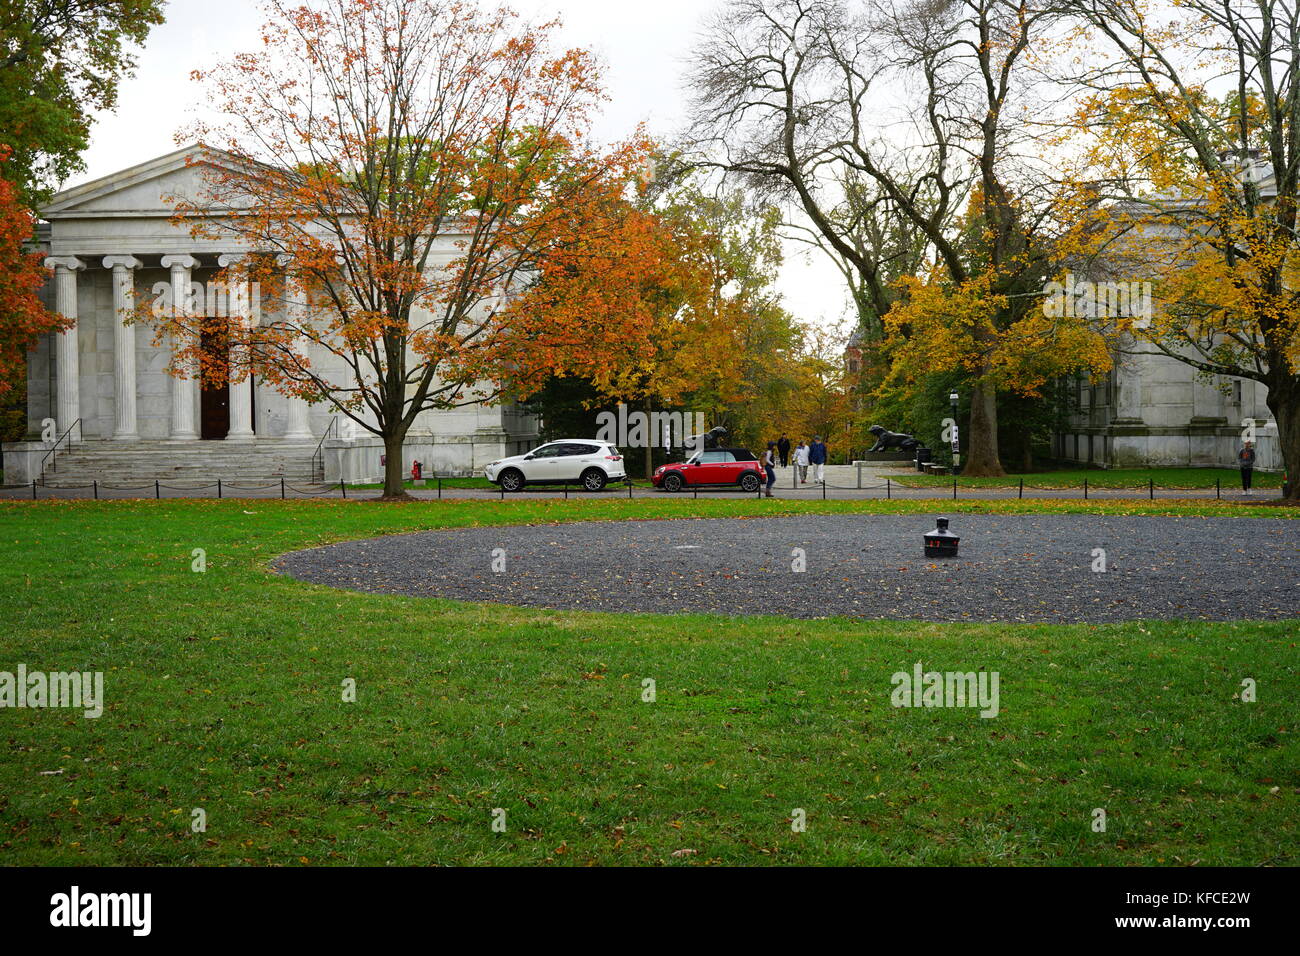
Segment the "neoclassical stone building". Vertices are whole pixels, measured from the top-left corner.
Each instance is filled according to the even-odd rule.
[[[224,264],[249,250],[195,237],[172,221],[173,206],[167,197],[201,197],[203,177],[186,159],[199,154],[204,162],[222,162],[221,153],[194,145],[60,193],[42,211],[38,243],[53,274],[44,292],[47,305],[76,321],[66,332],[45,336],[29,356],[28,419],[31,440],[4,446],[5,483],[74,484],[97,480],[169,478],[312,478],[313,458],[324,465],[324,480],[367,480],[381,475],[382,443],[330,406],[288,397],[252,378],[233,386],[204,387],[196,376],[176,377],[167,372],[172,347],[144,323],[124,321],[136,304],[169,289],[202,289]],[[422,461],[427,472],[466,474],[497,458],[527,450],[537,442],[537,420],[518,406],[506,404],[424,412],[409,433],[404,457]],[[311,353],[312,364],[328,373],[333,356]],[[52,456],[48,436],[69,433]]]
[[[1276,425],[1266,404],[1267,387],[1250,379],[1200,378],[1191,366],[1164,355],[1115,355],[1115,367],[1106,381],[1095,385],[1080,379],[1073,383],[1079,410],[1055,438],[1054,454],[1064,460],[1107,467],[1142,466],[1234,467],[1246,420],[1254,422],[1258,469],[1280,470],[1282,465]]]

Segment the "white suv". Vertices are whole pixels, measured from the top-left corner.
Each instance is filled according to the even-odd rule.
[[[505,491],[513,492],[521,490],[526,484],[580,483],[587,491],[601,491],[609,481],[622,480],[625,476],[623,457],[615,445],[599,440],[567,439],[547,443],[525,454],[494,461],[486,466],[485,474],[489,481],[497,484]]]

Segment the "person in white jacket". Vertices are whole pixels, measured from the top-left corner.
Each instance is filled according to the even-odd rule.
[[[807,483],[807,474],[809,463],[809,450],[807,445],[801,440],[794,452],[794,463],[797,470],[800,483]]]

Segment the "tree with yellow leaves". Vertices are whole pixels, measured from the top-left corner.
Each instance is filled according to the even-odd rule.
[[[1140,0],[1076,0],[1068,5],[1103,43],[1081,80],[1093,93],[1081,104],[1076,126],[1085,142],[1099,192],[1119,200],[1109,210],[1107,258],[1153,281],[1155,306],[1150,316],[1131,316],[1117,323],[1141,351],[1170,356],[1205,373],[1257,380],[1268,387],[1267,405],[1275,417],[1292,497],[1296,497],[1300,452],[1300,248],[1297,244],[1297,212],[1300,206],[1300,90],[1296,45],[1300,32],[1300,8],[1273,0],[1248,3],[1186,0],[1169,9]]]
[[[1057,4],[1024,0],[910,0],[884,5],[847,0],[738,0],[719,15],[699,53],[693,110],[698,148],[717,155],[712,164],[797,204],[820,240],[859,279],[849,283],[862,315],[884,316],[884,326],[903,341],[894,351],[897,384],[904,386],[921,368],[965,370],[970,394],[968,475],[1001,475],[997,434],[997,389],[1035,381],[1040,353],[1014,355],[1019,335],[1032,332],[1041,349],[1071,351],[1061,368],[1091,367],[1099,348],[1090,340],[1083,356],[1055,324],[1030,318],[1075,189],[1058,187],[1052,168],[1034,155],[1027,119],[1042,111],[1041,70],[1033,48],[1048,41],[1061,15]],[[920,278],[907,280],[901,301],[889,280],[896,260],[921,263]],[[866,229],[877,213],[906,225],[903,229]],[[947,322],[947,307],[958,309],[952,323]]]

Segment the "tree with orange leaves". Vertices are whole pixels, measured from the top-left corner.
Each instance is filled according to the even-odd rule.
[[[587,380],[598,398],[643,407],[646,412],[689,403],[693,410],[719,417],[762,387],[753,362],[770,361],[789,320],[769,287],[780,255],[775,238],[775,210],[747,211],[738,195],[708,196],[689,180],[671,180],[646,190],[637,200],[611,196],[605,210],[606,229],[580,237],[543,261],[536,283],[512,305],[522,340],[542,346],[542,355],[561,355],[567,373]],[[598,333],[600,348],[589,349],[590,336],[571,327],[568,317],[576,309]],[[647,478],[652,470],[652,455],[646,455]]]
[[[587,142],[592,109],[601,99],[599,70],[585,51],[551,49],[556,23],[522,26],[512,12],[447,0],[324,0],[296,7],[272,0],[260,50],[198,73],[227,122],[200,135],[227,152],[222,163],[198,165],[206,183],[203,198],[177,201],[177,216],[197,236],[232,239],[248,252],[221,277],[234,289],[255,281],[276,316],[260,323],[239,314],[226,318],[230,360],[218,364],[201,353],[201,320],[177,308],[159,318],[159,330],[178,337],[173,370],[183,375],[203,357],[207,373],[238,382],[251,373],[288,394],[331,403],[359,425],[382,438],[387,452],[384,498],[402,497],[402,441],[420,413],[518,395],[566,353],[541,349],[511,322],[510,302],[547,259],[573,243],[575,235],[600,234],[602,213],[627,186],[643,155],[639,142],[602,150]],[[566,327],[590,348],[596,340],[580,309],[565,314]],[[236,213],[213,217],[213,207]]]
[[[18,189],[2,175],[9,156],[9,150],[0,146],[0,401],[25,387],[22,377],[28,351],[33,348],[41,335],[66,328],[70,323],[65,317],[46,308],[37,295],[50,273],[42,267],[42,254],[29,252],[24,248],[34,238],[35,216],[20,203]]]

